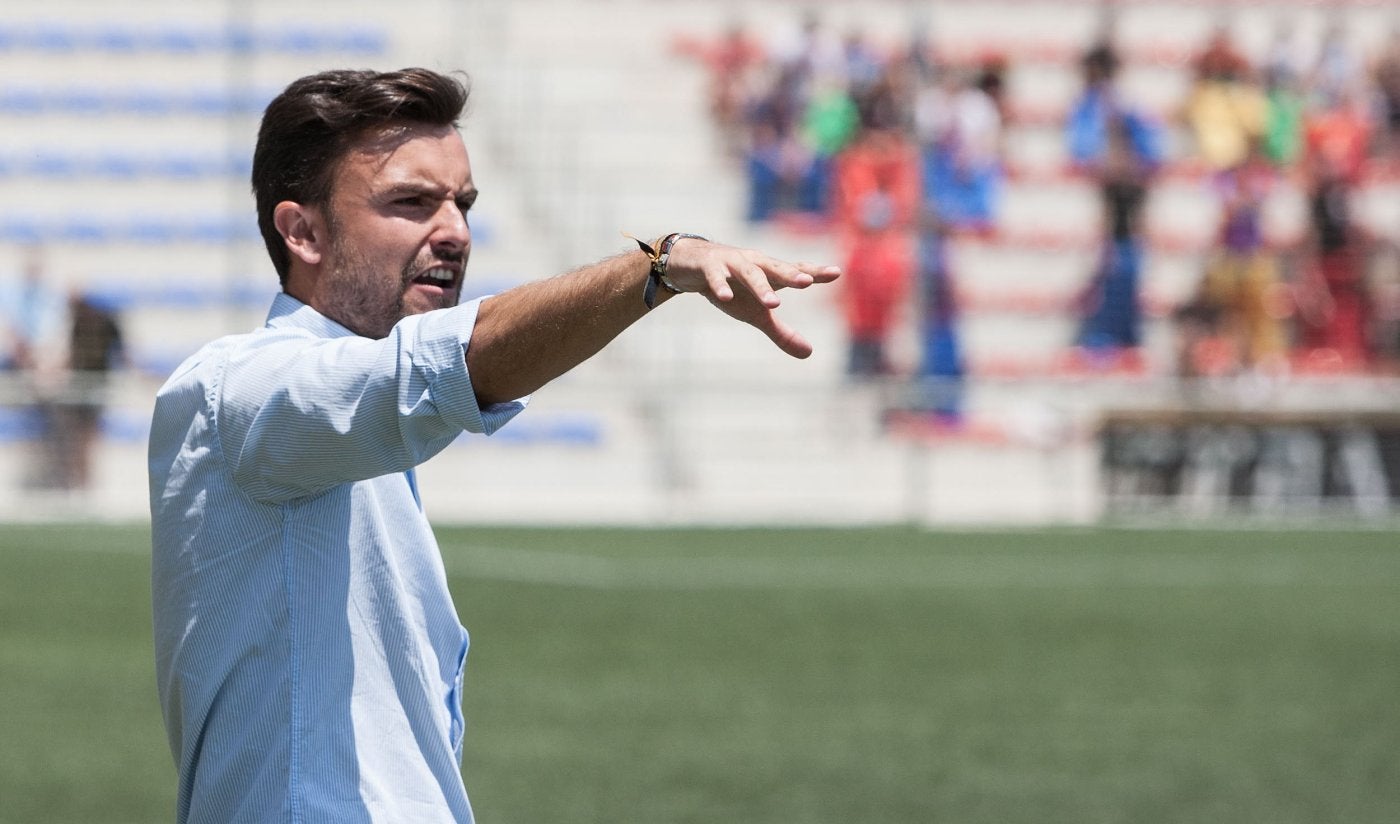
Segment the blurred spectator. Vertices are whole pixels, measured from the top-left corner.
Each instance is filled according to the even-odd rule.
[[[1160,161],[1154,149],[1157,140],[1144,134],[1146,123],[1125,113],[1111,117],[1107,125],[1106,140],[1102,156],[1093,168],[1103,203],[1105,235],[1096,269],[1081,300],[1083,318],[1076,343],[1089,358],[1089,365],[1133,366],[1138,362],[1141,337],[1140,283],[1146,249],[1142,218],[1151,180]]]
[[[870,93],[885,73],[885,62],[878,50],[872,45],[860,29],[851,29],[845,35],[842,45],[842,54],[845,86],[853,98],[859,99]]]
[[[915,402],[921,411],[931,413],[944,422],[953,423],[961,421],[963,380],[965,369],[957,326],[958,311],[954,278],[949,266],[947,229],[932,211],[926,211],[919,222],[917,234],[917,280],[919,292],[919,336],[921,349]]]
[[[913,259],[910,234],[911,222],[918,204],[918,183],[915,153],[905,138],[896,130],[862,128],[854,142],[837,157],[835,215],[845,252],[842,294],[849,344],[848,374],[862,379],[891,373],[886,345],[899,311],[907,297]]]
[[[1364,63],[1350,42],[1344,25],[1339,21],[1333,21],[1326,29],[1309,82],[1310,91],[1317,104],[1324,108],[1336,107],[1342,100],[1351,100],[1364,93],[1367,83]]]
[[[1313,184],[1309,204],[1310,228],[1301,277],[1294,289],[1298,312],[1298,344],[1305,363],[1343,369],[1357,369],[1369,361],[1367,298],[1364,279],[1367,255],[1367,240],[1352,220],[1350,186],[1339,170],[1323,158],[1315,158]]]
[[[25,474],[25,485],[42,488],[59,485],[61,478],[60,453],[55,440],[61,431],[54,414],[54,397],[61,388],[66,347],[64,333],[66,308],[61,291],[54,285],[43,248],[35,244],[23,250],[21,268],[17,279],[0,284],[0,332],[5,342],[4,363],[8,394],[22,410],[21,426],[32,447],[31,463]]]
[[[1115,83],[1120,62],[1114,40],[1112,18],[1108,18],[1095,41],[1080,58],[1081,89],[1071,109],[1066,126],[1066,137],[1071,161],[1079,172],[1090,177],[1098,188],[1102,204],[1104,233],[1096,266],[1080,299],[1081,324],[1074,341],[1089,366],[1134,366],[1140,362],[1141,331],[1140,284],[1146,251],[1142,217],[1151,183],[1163,160],[1161,129],[1124,100]]]
[[[1109,154],[1111,133],[1114,140],[1127,140],[1132,154],[1153,169],[1164,160],[1161,130],[1133,104],[1123,98],[1116,85],[1117,72],[1120,62],[1115,45],[1107,31],[1085,53],[1081,60],[1081,89],[1071,106],[1065,129],[1065,137],[1071,162],[1079,171],[1098,178]]]
[[[1116,17],[1111,10],[1102,18],[1098,33],[1080,57],[1080,70],[1085,89],[1100,88],[1113,82],[1121,65],[1121,59],[1116,43]]]
[[[1313,172],[1328,180],[1335,179],[1345,186],[1355,186],[1362,182],[1370,149],[1373,126],[1363,91],[1356,90],[1351,93],[1328,98],[1306,116],[1304,124],[1304,138],[1307,161]]]
[[[1263,137],[1267,120],[1267,102],[1260,87],[1255,81],[1248,61],[1235,45],[1228,26],[1221,24],[1214,31],[1207,45],[1194,62],[1195,78],[1185,110],[1185,118],[1194,138],[1197,154],[1210,170],[1218,171],[1231,168],[1245,161],[1254,142]]]
[[[1271,39],[1264,56],[1263,69],[1265,83],[1285,85],[1301,89],[1306,85],[1307,67],[1307,54],[1304,44],[1299,36],[1296,21],[1291,18],[1283,18],[1276,22]]]
[[[1391,29],[1388,39],[1372,68],[1372,76],[1378,96],[1379,112],[1376,132],[1378,153],[1400,160],[1400,24]]]
[[[1002,171],[1001,154],[1001,116],[994,93],[1000,88],[1000,77],[995,68],[988,67],[975,74],[951,70],[943,71],[941,86],[924,93],[920,99],[920,136],[922,160],[923,188],[941,222],[953,230],[986,231],[995,225]]]
[[[1095,164],[1104,156],[1108,140],[1108,125],[1120,108],[1114,83],[1119,62],[1111,42],[1099,42],[1087,52],[1081,62],[1082,85],[1079,93],[1071,105],[1066,124],[1066,136],[1068,152],[1072,163],[1080,167]]]
[[[808,11],[803,17],[796,33],[779,30],[769,48],[774,64],[794,82],[791,90],[799,109],[804,106],[810,95],[809,83],[814,77],[845,76],[845,58],[839,41],[829,34],[816,11]]]
[[[900,58],[886,63],[875,83],[855,99],[862,122],[866,127],[897,131],[907,135],[913,120],[911,109],[915,92],[914,70],[912,65],[902,54]]]
[[[1290,23],[1283,23],[1278,26],[1266,57],[1263,75],[1266,108],[1263,149],[1265,156],[1278,167],[1290,167],[1299,159],[1302,149],[1303,121],[1306,103],[1304,63],[1295,29]]]
[[[799,211],[814,213],[826,213],[834,157],[851,142],[860,124],[860,117],[856,103],[846,85],[840,77],[829,75],[814,79],[812,94],[804,114],[802,132],[806,146],[810,148],[810,167],[804,174],[796,204]]]
[[[797,89],[807,86],[794,64],[786,67],[771,67],[767,72],[767,81],[750,111],[749,124],[750,136],[745,155],[749,191],[748,220],[752,222],[768,221],[781,212],[802,208],[812,210],[819,207],[823,181],[816,179],[821,173],[814,162],[814,153],[800,133],[806,101]]]
[[[1207,301],[1198,296],[1175,309],[1173,316],[1175,340],[1174,367],[1178,376],[1187,379],[1216,378],[1234,374],[1238,368],[1238,359],[1233,342],[1220,332],[1220,311]]]
[[[91,456],[100,429],[110,370],[125,363],[125,348],[118,316],[112,308],[90,295],[74,292],[69,301],[68,375],[65,390],[57,397],[53,411],[54,431],[50,441],[57,453],[54,462],[56,486],[66,489],[85,489],[91,482]]]
[[[0,366],[8,371],[33,372],[51,369],[58,364],[61,351],[56,344],[63,335],[64,307],[62,294],[50,281],[43,248],[35,244],[23,250],[20,270],[17,277],[0,283],[0,340],[5,345],[0,353]]]
[[[748,192],[746,219],[751,222],[762,222],[770,218],[777,209],[780,189],[783,177],[782,166],[782,142],[775,126],[767,122],[758,122],[753,125],[745,155],[745,170]]]
[[[911,75],[910,82],[917,85],[930,80],[938,72],[940,63],[937,48],[930,36],[927,21],[914,23],[899,58]]]
[[[1400,243],[1389,239],[1376,241],[1370,257],[1367,278],[1367,291],[1371,312],[1371,323],[1368,338],[1376,364],[1380,370],[1392,376],[1400,374]]]
[[[794,133],[782,133],[768,123],[755,124],[752,143],[746,159],[749,172],[750,196],[749,222],[763,222],[782,215],[801,213],[811,216],[824,215],[830,183],[829,159],[819,158],[807,142]]]
[[[712,48],[702,50],[700,55],[709,70],[707,92],[711,116],[720,131],[726,151],[735,156],[742,152],[745,106],[753,74],[764,58],[763,48],[749,36],[743,24],[736,21],[731,23],[718,43]]]
[[[855,115],[847,86],[847,68],[841,47],[827,36],[815,14],[805,16],[799,33],[791,38],[778,38],[771,47],[772,61],[754,73],[753,99],[746,108],[750,138],[744,154],[749,186],[748,221],[763,222],[790,211],[823,216],[828,208],[832,156],[850,139]]]
[[[1212,308],[1218,330],[1236,368],[1278,371],[1284,367],[1288,344],[1284,322],[1290,308],[1280,289],[1278,260],[1266,242],[1262,223],[1264,203],[1276,185],[1277,172],[1258,146],[1246,161],[1215,176],[1215,188],[1221,201],[1221,224],[1212,258],[1208,261],[1202,288],[1202,299]]]
[[[1193,68],[1197,80],[1206,80],[1226,82],[1246,82],[1250,71],[1249,60],[1237,46],[1228,23],[1221,21],[1215,25],[1205,46],[1193,61]]]

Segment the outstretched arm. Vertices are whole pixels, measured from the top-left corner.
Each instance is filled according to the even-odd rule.
[[[643,291],[650,272],[650,259],[641,250],[622,254],[547,280],[525,284],[482,302],[466,355],[468,369],[480,404],[506,402],[527,395],[596,354],[611,340],[650,311],[643,302]],[[775,314],[780,301],[776,290],[829,282],[840,276],[838,267],[784,262],[755,251],[688,238],[674,242],[667,267],[667,280],[681,291],[701,293],[723,312],[764,332],[783,352],[803,359],[812,353],[811,344]],[[663,289],[657,291],[657,305],[677,295]]]

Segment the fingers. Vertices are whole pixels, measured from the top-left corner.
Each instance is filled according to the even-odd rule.
[[[839,278],[843,272],[839,266],[831,265],[823,265],[806,262],[799,262],[793,265],[804,275],[809,278],[808,285],[812,283],[829,283]]]
[[[761,267],[757,265],[751,265],[743,270],[740,279],[753,295],[759,300],[760,304],[769,309],[775,308],[781,303],[770,281],[768,273]]]
[[[772,328],[763,330],[774,344],[783,352],[795,358],[802,359],[808,358],[814,351],[812,344],[796,330],[775,319]]]
[[[718,308],[736,319],[754,326],[784,353],[803,360],[813,354],[813,346],[804,336],[778,318],[774,311],[781,303],[777,291],[786,288],[804,289],[814,284],[830,283],[842,275],[840,267],[805,262],[789,263],[755,251],[704,243],[685,243],[684,247],[679,242],[673,250],[670,267],[672,279],[682,284],[685,291],[701,291]]]
[[[735,288],[745,289],[767,307],[776,307],[781,302],[775,291],[785,288],[805,288],[815,283],[828,283],[838,278],[842,272],[839,267],[802,262],[791,263],[774,258],[756,251],[710,243],[693,243],[680,241],[672,253],[670,266],[674,280],[688,282],[695,288],[722,302],[732,301]],[[700,276],[680,274],[687,270]]]
[[[804,289],[816,283],[828,283],[837,279],[841,273],[840,267],[803,263],[793,264],[766,257],[734,270],[726,280],[727,287],[735,280],[749,291],[762,305],[770,309],[778,307],[781,301],[776,291],[785,288]],[[712,292],[715,297],[726,302],[732,299],[732,286],[722,293],[717,290]]]
[[[755,327],[766,336],[783,352],[793,357],[804,359],[812,354],[813,346],[804,336],[781,320],[772,307],[762,306],[752,294],[746,292],[734,295],[730,301],[721,301],[714,296],[707,296],[714,306],[735,319]]]
[[[758,254],[755,259],[755,264],[763,271],[766,282],[775,289],[786,288],[805,288],[815,283],[826,283],[837,279],[841,273],[839,266],[820,265],[807,262],[790,263]]]
[[[726,303],[734,299],[734,288],[743,288],[763,305],[768,308],[778,307],[780,301],[770,280],[770,272],[758,264],[742,258],[717,261],[706,265],[704,269],[705,279],[709,294],[715,299]]]
[[[711,260],[705,264],[702,270],[708,293],[714,298],[723,302],[727,302],[733,299],[734,294],[729,282],[731,272],[729,266],[720,260]]]

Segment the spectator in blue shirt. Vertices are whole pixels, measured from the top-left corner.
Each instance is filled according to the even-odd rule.
[[[458,305],[471,242],[468,214],[478,194],[465,146],[456,126],[468,93],[457,79],[419,68],[393,72],[331,71],[297,80],[268,105],[258,136],[252,174],[259,225],[282,286],[262,330],[215,340],[180,366],[157,395],[149,451],[155,644],[159,695],[179,779],[179,822],[471,822],[472,814],[460,772],[463,725],[459,695],[468,640],[450,597],[441,558],[418,494],[413,468],[467,430],[491,433],[524,408],[528,394],[596,353],[616,335],[677,293],[699,292],[720,310],[761,330],[785,353],[806,358],[812,346],[777,316],[778,290],[834,280],[837,268],[790,264],[758,253],[677,235],[557,277]]]

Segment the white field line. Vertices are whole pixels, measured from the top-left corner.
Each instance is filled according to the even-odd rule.
[[[1350,553],[1339,563],[1328,563],[1323,549],[1316,558],[1273,554],[1230,555],[1126,553],[1122,556],[1070,557],[1053,553],[977,556],[858,556],[801,558],[659,556],[622,559],[570,553],[472,545],[448,552],[450,571],[470,578],[598,589],[880,589],[943,590],[1004,589],[1286,587],[1297,586],[1400,587],[1400,563],[1367,554],[1364,559]]]
[[[567,552],[469,544],[448,546],[443,553],[450,573],[476,579],[593,589],[706,590],[729,589],[778,589],[839,590],[874,589],[919,590],[1139,588],[1148,589],[1186,588],[1323,586],[1400,589],[1400,545],[1394,550],[1361,550],[1335,554],[1320,546],[1316,551],[1247,552],[1242,554],[1125,551],[1122,555],[1067,555],[1056,551],[1015,553],[895,555],[877,552],[867,554],[767,557],[757,554],[738,556],[681,556],[661,553],[651,556],[619,558]],[[144,555],[150,550],[122,542],[112,546],[98,541],[68,551]]]

